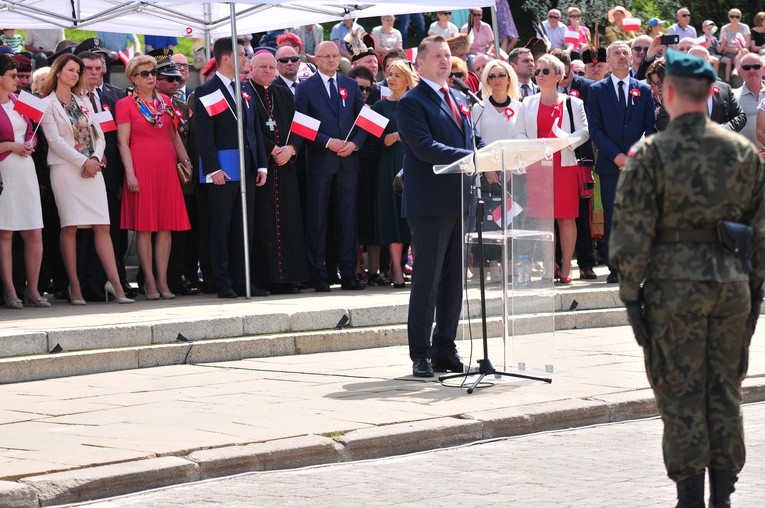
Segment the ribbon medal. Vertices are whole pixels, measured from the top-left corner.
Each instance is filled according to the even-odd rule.
[[[506,120],[509,122],[512,117],[513,117],[515,113],[512,108],[508,107],[507,106],[504,110],[504,113],[506,117]]]
[[[346,89],[344,88],[339,88],[339,95],[342,101],[342,106],[345,107],[345,100],[347,99],[348,95],[348,93]]]

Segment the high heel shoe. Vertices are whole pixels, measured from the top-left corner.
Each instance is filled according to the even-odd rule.
[[[47,299],[43,297],[35,298],[31,297],[26,291],[24,297],[25,304],[32,307],[41,308],[45,308],[52,307],[50,303]]]
[[[559,281],[561,284],[565,284],[567,285],[572,283],[572,278],[570,277],[560,277]]]
[[[111,294],[118,303],[123,304],[127,304],[134,303],[134,300],[129,298],[123,297],[118,296],[115,289],[110,281],[107,281],[104,287],[104,290],[106,294],[106,302],[109,303],[109,294]]]
[[[71,288],[68,289],[69,297],[69,303],[72,305],[86,305],[86,301],[83,299],[73,299],[71,296]]]

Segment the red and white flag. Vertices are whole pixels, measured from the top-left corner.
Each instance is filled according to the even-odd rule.
[[[199,98],[206,110],[209,116],[214,116],[228,109],[228,104],[221,90],[219,88],[213,92]]]
[[[365,105],[361,110],[356,120],[356,125],[379,138],[383,133],[389,121],[389,119],[373,110],[373,109]]]
[[[111,113],[109,110],[105,110],[100,112],[95,115],[95,118],[104,133],[111,132],[117,130],[117,126]]]
[[[579,43],[580,39],[580,34],[578,31],[568,28],[565,33],[564,42],[567,44],[575,44]]]
[[[499,58],[503,61],[507,61],[508,55],[502,48],[499,48]],[[496,49],[493,45],[488,54],[492,56],[496,57]]]
[[[388,87],[384,86],[381,85],[380,87],[381,99],[386,99],[392,95],[392,91]]]
[[[623,18],[623,31],[640,31],[641,27],[641,22],[639,18]]]
[[[132,46],[126,49],[128,50],[122,50],[118,52],[118,56],[123,64],[123,65],[127,66],[128,62],[135,56],[135,52]]]
[[[21,90],[19,95],[13,107],[14,110],[20,114],[26,116],[37,123],[40,122],[47,108],[47,105],[44,100],[28,92]]]
[[[746,41],[743,35],[739,32],[740,33],[736,33],[733,43],[742,49],[746,47]]]
[[[707,39],[705,35],[704,35],[697,37],[695,40],[695,44],[698,45],[705,47],[705,48],[708,47],[708,43]]]
[[[291,126],[290,131],[297,135],[298,135],[311,141],[314,141],[317,135],[321,121],[314,118],[296,111]]]
[[[413,62],[415,61],[418,52],[418,48],[416,47],[412,47],[414,48],[409,48],[405,50],[406,56],[408,61]]]

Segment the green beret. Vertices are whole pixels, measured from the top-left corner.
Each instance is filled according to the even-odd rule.
[[[666,74],[672,76],[688,78],[706,79],[712,82],[716,81],[717,77],[714,70],[709,63],[698,57],[689,55],[676,50],[668,49],[665,56],[666,64]]]

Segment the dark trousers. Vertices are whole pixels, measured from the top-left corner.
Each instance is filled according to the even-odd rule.
[[[462,221],[460,215],[435,217],[410,217],[408,221],[412,234],[412,244],[414,255],[414,263],[408,313],[408,337],[410,357],[414,359],[447,355],[456,351],[455,339],[462,305]],[[431,344],[430,337],[435,315],[435,325]]]
[[[210,229],[210,252],[213,271],[218,289],[229,288],[242,292],[246,289],[245,268],[242,207],[240,190],[241,186],[240,182],[229,182],[222,185],[210,185],[208,189],[209,199]],[[247,180],[247,217],[248,237],[252,238],[252,231],[255,187],[253,174]]]
[[[358,254],[356,205],[357,197],[358,173],[341,171],[334,174],[307,174],[307,185],[306,244],[307,248],[310,274],[313,281],[327,282],[328,278],[327,267],[327,227],[329,219],[330,197],[333,196],[334,201],[340,273],[342,278],[355,276]]]
[[[214,282],[214,276],[210,254],[210,217],[209,188],[212,184],[198,184],[195,191],[198,215],[198,233],[199,239],[198,248],[199,264],[203,279],[206,285]]]
[[[184,285],[184,281],[197,281],[198,253],[198,217],[195,194],[184,194],[184,200],[190,223],[191,229],[183,231],[172,231],[172,244],[168,267],[168,285],[173,292]]]
[[[614,272],[617,270],[610,264],[609,257],[609,251],[608,244],[610,237],[617,181],[618,181],[619,174],[599,174],[601,189],[601,197],[604,213],[604,231],[605,253],[610,272]]]

